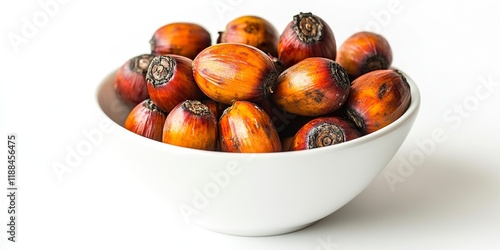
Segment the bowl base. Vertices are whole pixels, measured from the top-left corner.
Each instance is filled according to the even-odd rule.
[[[315,221],[313,222],[312,222],[297,226],[282,228],[277,228],[269,230],[254,230],[250,231],[246,230],[242,231],[238,230],[224,230],[207,227],[197,224],[193,223],[195,225],[206,230],[207,230],[223,234],[235,236],[250,237],[259,237],[276,236],[291,233],[298,231],[299,231],[308,227],[317,222]]]

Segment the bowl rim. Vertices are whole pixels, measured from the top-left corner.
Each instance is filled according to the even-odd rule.
[[[323,151],[335,152],[358,146],[381,137],[395,130],[405,124],[409,119],[417,114],[419,110],[421,101],[421,94],[418,86],[412,78],[404,71],[398,68],[392,67],[391,68],[398,71],[404,75],[410,87],[410,94],[411,98],[409,106],[403,115],[393,122],[382,128],[374,132],[352,140],[329,146],[311,149],[309,150],[287,151],[274,152],[254,153],[238,153],[195,149],[172,145],[146,138],[137,134],[133,133],[126,129],[121,125],[112,120],[106,113],[102,107],[99,100],[100,93],[107,80],[112,79],[112,78],[105,77],[98,86],[95,96],[97,105],[99,110],[104,117],[116,125],[129,136],[135,140],[142,140],[142,143],[148,143],[148,147],[152,147],[162,151],[171,151],[177,153],[181,153],[201,155],[220,156],[226,156],[247,158],[252,157],[282,157],[297,156],[320,153]],[[112,71],[109,76],[116,74],[116,71]]]

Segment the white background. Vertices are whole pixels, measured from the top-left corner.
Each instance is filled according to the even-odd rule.
[[[7,206],[6,195],[1,194],[0,221],[0,249],[500,249],[500,162],[499,158],[500,126],[500,5],[498,1],[400,1],[396,0],[366,1],[269,1],[217,0],[195,1],[132,1],[27,0],[23,1],[3,1],[0,5],[0,135],[6,140],[7,133],[18,133],[18,222],[17,243],[12,243],[6,240]],[[97,109],[95,101],[96,88],[105,76],[133,56],[149,52],[149,39],[158,27],[174,21],[189,21],[201,24],[211,32],[213,41],[229,20],[245,14],[259,15],[271,21],[280,32],[296,13],[309,11],[323,18],[334,30],[338,45],[353,33],[362,29],[377,31],[388,39],[393,49],[394,65],[405,71],[416,81],[422,93],[422,103],[419,116],[409,136],[393,160],[363,193],[332,215],[304,230],[280,236],[253,238],[229,236],[215,233],[184,223],[177,210],[159,198],[148,194],[148,187],[113,163],[112,150],[116,148],[108,135],[59,181],[53,169],[55,162],[64,163],[70,151],[86,139],[85,133],[97,129],[103,118]],[[0,187],[6,191],[7,160],[5,151],[1,155]],[[56,3],[48,9],[42,5],[48,2]],[[28,25],[34,25],[31,30],[26,31]]]

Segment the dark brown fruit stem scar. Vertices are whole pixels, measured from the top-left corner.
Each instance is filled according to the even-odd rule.
[[[365,58],[361,64],[361,73],[364,74],[375,70],[382,69],[387,69],[388,67],[388,62],[386,57],[382,55],[378,54],[376,54]]]
[[[153,58],[148,68],[146,76],[146,80],[156,87],[156,86],[161,85],[167,82],[172,78],[176,64],[175,60],[169,56],[161,55],[162,56],[157,56]]]
[[[273,93],[275,87],[277,76],[278,78],[278,73],[276,70],[272,70],[263,81],[262,89],[264,92],[264,98],[265,98],[271,94]]]
[[[360,115],[358,112],[351,108],[347,108],[346,111],[347,115],[349,118],[360,131],[365,132],[365,128],[366,126],[364,120]]]
[[[308,149],[316,148],[321,147],[327,146],[340,143],[345,141],[345,136],[343,130],[335,124],[327,123],[323,123],[312,130],[309,135],[308,142]]]
[[[218,44],[224,42],[225,42],[225,38],[223,37],[225,33],[225,31],[220,31],[219,30],[218,35],[216,42]]]
[[[197,100],[187,100],[183,102],[183,108],[184,108],[189,111],[193,114],[199,116],[209,115],[211,112],[209,108],[204,104]]]
[[[407,80],[403,73],[396,69],[393,71],[395,72],[400,76],[403,83],[407,88],[410,88],[410,85],[409,85]]]
[[[307,44],[316,42],[322,40],[323,30],[323,25],[321,21],[315,16],[311,12],[305,13],[301,13],[293,17],[293,28],[296,33],[298,37],[302,42]]]
[[[143,105],[148,109],[154,112],[158,112],[166,116],[167,114],[156,106],[156,105],[151,99],[147,99],[144,103]]]
[[[350,88],[351,84],[347,73],[344,68],[339,65],[339,64],[335,62],[331,62],[330,65],[330,70],[335,80],[337,85],[344,89]]]

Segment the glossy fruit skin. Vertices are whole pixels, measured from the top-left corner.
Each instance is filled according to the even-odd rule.
[[[309,12],[310,13],[301,13],[294,16],[292,21],[288,23],[286,27],[279,37],[278,46],[278,57],[285,66],[287,68],[309,57],[322,57],[335,60],[337,51],[335,36],[329,25],[321,18]]]
[[[374,132],[388,125],[396,120],[406,112],[411,100],[411,92],[409,84],[403,74],[396,70],[390,69],[384,70],[377,70],[366,73],[355,79],[352,83],[350,94],[345,106],[345,110],[348,117],[362,133],[367,134]]]
[[[219,121],[219,138],[221,146],[221,150],[225,152],[255,153],[276,152],[282,151],[281,141],[279,136],[268,115],[258,106],[255,103],[246,101],[235,101],[232,105],[225,110]]]
[[[350,89],[350,82],[344,69],[334,61],[330,59],[318,57],[307,58],[287,69],[278,76],[276,85],[271,96],[272,101],[280,108],[288,112],[299,115],[308,116],[317,116],[326,114],[334,111],[340,108],[345,102],[348,96]]]
[[[151,54],[159,55],[170,54],[174,54],[184,56],[193,60],[199,52],[212,44],[210,33],[203,27],[195,23],[183,22],[176,22],[167,24],[157,29],[154,33],[150,41],[151,47]]]
[[[193,60],[193,75],[196,82],[205,95],[214,100],[229,105],[236,100],[256,101],[265,98],[272,92],[277,76],[277,72],[274,64],[270,57],[260,50],[250,45],[235,43],[223,43],[213,45],[200,52],[197,57]]]
[[[250,15],[244,15],[246,16],[241,16],[230,21],[226,26],[225,30],[219,33],[218,43],[241,43],[253,46],[261,50],[265,53],[276,57],[278,54],[277,49],[279,34],[275,27],[269,22],[262,17]]]
[[[202,98],[203,94],[194,80],[192,73],[192,60],[186,57],[177,55],[169,54],[171,55],[162,55],[154,57],[148,69],[146,76],[148,92],[150,97],[160,109],[167,113],[171,111],[176,105],[185,100],[197,100]]]
[[[126,104],[131,107],[135,107],[136,105],[149,98],[149,95],[147,89],[147,85],[145,77],[149,64],[154,56],[150,54],[141,54],[130,59],[125,62],[117,71],[115,78],[113,87],[116,93],[122,101]]]
[[[124,124],[124,128],[139,135],[158,141],[162,141],[162,133],[164,124],[166,117],[166,113],[157,108],[151,99],[147,99],[135,106],[131,111],[127,117]]]
[[[217,120],[208,107],[199,101],[195,100],[187,100],[180,103],[175,107],[171,111],[166,118],[163,130],[162,142],[173,145],[195,149],[208,150],[214,151],[217,147],[218,129]]]
[[[293,138],[289,149],[290,151],[303,150],[329,146],[352,140],[361,137],[362,135],[351,122],[339,117],[319,117],[310,121],[298,130]]]
[[[341,66],[345,68],[350,77],[351,81],[355,79],[361,75],[374,70],[383,69],[389,69],[393,59],[392,50],[386,38],[379,34],[367,31],[362,31],[354,34],[345,40],[338,50],[336,60]]]

